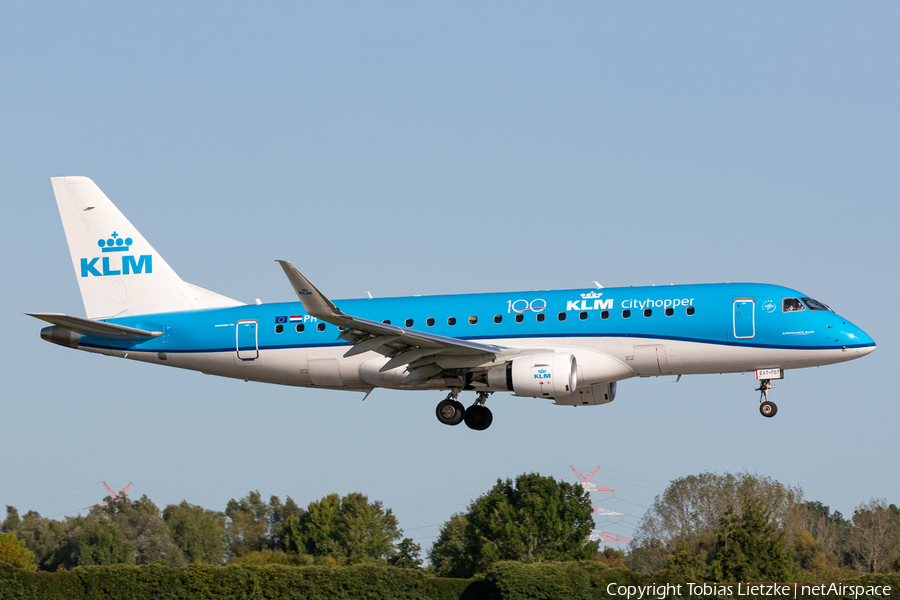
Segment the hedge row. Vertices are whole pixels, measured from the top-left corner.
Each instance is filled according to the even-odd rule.
[[[0,600],[105,600],[110,599],[133,600],[164,600],[201,599],[205,600],[320,599],[346,599],[391,600],[402,598],[413,600],[454,600],[476,598],[466,589],[483,587],[484,583],[465,580],[429,577],[419,571],[371,565],[362,565],[331,569],[322,567],[294,567],[277,565],[212,567],[208,566],[168,567],[163,564],[132,566],[79,567],[70,571],[52,573],[28,572],[0,563]]]
[[[372,565],[360,565],[340,568],[296,567],[278,565],[170,568],[162,564],[139,566],[84,567],[58,573],[30,572],[0,563],[0,600],[248,600],[281,599],[326,600],[339,599],[394,600],[584,600],[625,598],[623,588],[616,596],[606,592],[611,583],[613,592],[620,586],[657,586],[655,592],[645,588],[643,598],[658,598],[660,586],[671,585],[670,591],[681,584],[681,594],[666,594],[670,600],[692,599],[701,600],[724,599],[730,595],[688,593],[688,582],[680,577],[660,575],[646,576],[588,561],[533,564],[506,562],[495,563],[483,580],[439,578],[426,575],[419,571]],[[900,575],[868,576],[843,583],[855,586],[891,585],[893,598],[900,597]],[[822,597],[838,599],[848,597],[831,595]],[[859,598],[886,598],[864,595]],[[749,600],[754,596],[741,596]]]
[[[660,574],[649,576],[618,569],[611,569],[597,562],[584,561],[580,562],[554,562],[535,564],[512,562],[498,562],[488,571],[485,582],[492,598],[503,600],[556,600],[560,599],[583,600],[625,600],[629,586],[633,586],[633,598],[637,598],[642,586],[644,600],[662,596],[670,600],[727,600],[738,597],[742,600],[770,600],[776,597],[766,590],[758,596],[747,595],[747,583],[740,592],[736,584],[706,584],[694,582],[679,576]],[[890,586],[890,595],[853,595],[822,594],[801,596],[802,586],[798,590],[798,598],[810,598],[883,600],[900,597],[900,574],[870,575],[842,582],[843,586],[868,588]],[[719,594],[725,586],[731,593]],[[793,587],[789,597],[793,598]]]

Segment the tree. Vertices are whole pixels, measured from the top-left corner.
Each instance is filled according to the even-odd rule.
[[[735,512],[740,516],[744,504],[758,497],[770,509],[772,521],[789,534],[798,528],[798,507],[802,500],[802,490],[798,487],[787,486],[770,478],[745,473],[720,475],[706,472],[673,480],[645,514],[637,528],[630,547],[632,555],[640,556],[640,565],[632,561],[632,568],[644,573],[652,573],[660,570],[680,540],[688,545],[690,553],[703,555],[703,545],[713,536],[728,506],[732,506]]]
[[[473,571],[471,564],[471,559],[467,552],[468,545],[466,535],[467,516],[463,513],[456,513],[441,527],[438,538],[428,553],[428,559],[433,568],[436,575],[443,577],[468,577]]]
[[[20,518],[17,510],[13,507],[7,506],[7,518],[3,526],[11,533],[15,533],[18,540],[24,542],[26,548],[34,553],[34,560],[40,570],[53,571],[61,564],[68,563],[69,566],[75,566],[71,561],[71,555],[73,548],[71,533],[72,527],[68,520],[64,522],[43,518],[35,511],[29,511]]]
[[[599,543],[588,540],[593,524],[589,495],[581,488],[536,473],[519,475],[514,482],[510,479],[499,481],[488,493],[476,499],[469,507],[466,526],[466,551],[470,558],[470,571],[483,571],[498,560],[513,560],[525,562],[540,562],[548,560],[577,560],[590,559],[597,553]]]
[[[20,521],[18,510],[14,507],[6,504],[7,515],[6,519],[0,524],[0,532],[11,533],[15,531]]]
[[[252,491],[245,497],[238,500],[230,499],[226,507],[225,513],[229,520],[225,529],[225,536],[228,553],[231,557],[238,557],[248,552],[270,549],[272,545],[269,528],[272,511],[270,506],[262,499],[258,491]]]
[[[34,553],[25,548],[25,542],[22,540],[17,540],[15,535],[11,533],[0,533],[0,562],[4,562],[23,569],[27,571],[34,571],[38,568],[34,561]]]
[[[194,506],[183,500],[180,504],[167,506],[163,512],[163,519],[168,527],[169,532],[174,542],[184,554],[189,563],[196,564],[218,565],[223,561],[225,553],[225,515],[220,512],[205,509],[199,506]]]
[[[704,558],[701,554],[693,552],[688,544],[682,541],[678,541],[674,551],[669,556],[664,564],[663,569],[674,574],[679,574],[691,579],[698,581],[705,581],[708,577],[709,568]]]
[[[846,542],[847,548],[861,573],[876,573],[886,570],[900,555],[900,509],[893,504],[888,505],[885,499],[872,499],[868,503],[860,504],[854,511]]]
[[[79,566],[98,565],[134,564],[134,547],[125,537],[108,514],[93,514],[80,520],[76,535],[76,546],[74,554],[75,563]]]
[[[395,567],[402,568],[413,569],[421,567],[422,561],[419,557],[421,553],[421,546],[417,544],[410,538],[405,538],[396,546],[396,553],[388,559],[388,564]]]
[[[818,501],[808,501],[800,504],[797,511],[798,515],[797,526],[799,530],[809,532],[814,540],[822,545],[822,551],[826,553],[838,553],[846,535],[849,524],[839,511],[831,512],[830,507]]]
[[[182,566],[188,563],[183,552],[173,540],[157,506],[145,495],[135,501],[124,495],[118,498],[109,498],[105,507],[93,507],[89,514],[98,515],[108,515],[127,541],[131,544],[134,564],[148,564],[162,560],[170,566]]]
[[[341,497],[333,493],[309,504],[305,513],[288,515],[281,534],[286,551],[317,556],[330,556],[336,559],[341,559],[351,564],[363,562],[386,562],[396,555],[395,543],[401,536],[397,521],[390,509],[384,509],[379,501],[369,502],[367,497],[357,492]]]
[[[745,503],[742,515],[738,515],[732,506],[727,507],[717,532],[717,554],[711,565],[712,576],[717,581],[790,581],[793,576],[790,551],[787,549],[786,536],[771,519],[771,513],[761,500],[753,499]]]
[[[271,508],[270,521],[270,538],[272,547],[277,549],[286,550],[286,544],[282,534],[283,534],[288,519],[292,517],[301,517],[306,511],[297,505],[295,501],[288,496],[283,504],[277,496],[272,496],[269,503]]]
[[[617,549],[609,546],[606,546],[595,555],[593,560],[594,560],[611,568],[629,570],[625,562],[626,558],[626,554],[624,550]]]

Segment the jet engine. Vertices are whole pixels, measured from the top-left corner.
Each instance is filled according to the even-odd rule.
[[[547,352],[517,357],[503,365],[491,368],[488,372],[488,385],[494,391],[512,391],[515,396],[542,398],[553,398],[572,394],[577,388],[577,366],[575,357],[571,354],[560,352]]]

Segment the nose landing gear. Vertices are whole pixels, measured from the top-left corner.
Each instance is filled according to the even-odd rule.
[[[761,391],[760,400],[760,413],[765,417],[769,418],[774,417],[777,413],[777,407],[775,403],[768,400],[768,391],[776,387],[769,379],[760,380],[760,387],[754,391]]]
[[[461,388],[453,388],[448,396],[437,405],[436,416],[441,423],[453,426],[465,421],[466,425],[471,429],[479,431],[487,429],[492,424],[492,412],[484,405],[490,392],[480,392],[474,404],[467,409],[457,400]]]

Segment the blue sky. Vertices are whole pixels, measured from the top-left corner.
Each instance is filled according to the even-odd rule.
[[[890,3],[568,3],[264,3],[158,3],[151,7],[97,2],[86,8],[51,2],[2,6],[0,19],[0,167],[5,185],[4,285],[0,303],[7,324],[0,420],[7,451],[0,463],[0,501],[61,519],[103,498],[101,479],[164,505],[182,500],[217,509],[252,490],[308,503],[329,493],[361,492],[393,509],[408,534],[428,548],[442,522],[501,478],[534,471],[573,481],[570,464],[584,473],[603,465],[595,481],[617,492],[595,495],[595,504],[627,514],[623,519],[599,521],[599,528],[629,538],[642,514],[671,479],[704,471],[747,471],[773,477],[845,513],[874,496],[900,504],[895,369],[898,358],[897,286],[900,111],[898,6]],[[48,178],[80,174],[93,179],[185,280],[246,302],[291,300],[294,293],[274,259],[289,259],[331,298],[584,287],[758,280],[797,288],[827,303],[875,337],[878,351],[853,363],[791,372],[772,394],[780,413],[772,420],[760,417],[752,374],[625,380],[611,406],[571,409],[507,395],[493,397],[494,425],[484,433],[439,425],[433,411],[443,394],[375,391],[364,404],[359,394],[244,383],[66,350],[43,342],[30,311],[84,313]]]

